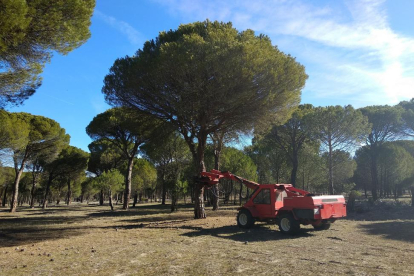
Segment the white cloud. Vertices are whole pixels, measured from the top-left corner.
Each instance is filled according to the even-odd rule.
[[[109,16],[103,13],[98,10],[95,10],[94,15],[101,19],[109,25],[117,30],[126,36],[129,42],[134,45],[138,45],[142,43],[142,41],[141,34],[134,28],[129,24],[126,22],[117,19],[111,16]]]
[[[231,21],[239,29],[250,29],[268,34],[281,49],[297,57],[299,62],[305,65],[310,76],[303,94],[317,102],[318,98],[330,99],[333,104],[345,104],[350,103],[358,106],[370,104],[392,104],[414,97],[414,38],[402,36],[391,29],[384,5],[384,0],[349,0],[329,2],[326,6],[315,6],[304,0],[289,1],[283,0],[268,1],[264,0],[251,1],[247,0],[229,1],[214,0],[208,1],[168,0],[170,1],[157,1],[162,5],[166,5],[171,12],[186,21],[204,20],[208,18],[212,20]],[[340,99],[345,102],[334,102]]]

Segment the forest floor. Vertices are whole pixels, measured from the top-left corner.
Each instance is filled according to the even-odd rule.
[[[71,206],[51,207],[45,210],[39,209],[20,208],[17,213],[11,214],[5,209],[0,209],[0,275],[87,275],[362,275],[414,275],[414,209],[406,204],[383,204],[361,207],[357,213],[349,214],[348,218],[335,222],[328,231],[314,231],[311,226],[303,226],[300,234],[292,237],[281,234],[277,226],[258,223],[250,230],[240,230],[236,224],[236,207],[222,207],[220,211],[214,212],[207,207],[207,219],[193,220],[192,205],[181,206],[177,213],[170,213],[168,205],[153,204],[141,205],[124,212],[119,205],[113,213],[108,207],[75,203]]]

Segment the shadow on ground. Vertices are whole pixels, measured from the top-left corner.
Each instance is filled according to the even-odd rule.
[[[286,239],[291,239],[309,237],[313,236],[309,229],[301,229],[297,235],[288,235],[284,234],[279,231],[270,228],[264,225],[256,225],[252,228],[248,230],[241,230],[238,226],[234,225],[230,225],[214,228],[206,228],[195,226],[188,226],[184,225],[180,226],[150,226],[144,226],[147,228],[176,229],[191,231],[184,233],[180,236],[192,237],[207,236],[213,236],[218,238],[229,239],[234,241],[245,242],[260,242],[277,240]]]
[[[388,239],[397,240],[414,243],[414,221],[394,221],[390,222],[380,222],[361,225],[360,226],[367,234],[374,235],[379,235],[383,237]]]
[[[88,214],[89,217],[122,217],[137,216],[141,216],[159,214],[171,214],[171,209],[170,205],[164,205],[158,204],[156,205],[137,205],[139,206],[129,208],[129,210],[116,209],[115,211],[111,211],[108,205],[108,210],[100,210],[100,211]],[[191,212],[187,205],[179,205],[178,207],[180,212]]]
[[[248,230],[243,230],[235,225],[229,225],[213,227],[201,227],[197,225],[191,225],[193,220],[193,205],[180,205],[178,213],[171,213],[169,205],[156,205],[142,205],[126,210],[117,209],[113,212],[98,206],[94,205],[51,207],[45,210],[38,208],[33,209],[27,208],[21,208],[21,213],[12,214],[8,213],[2,213],[0,219],[0,247],[17,246],[36,243],[41,241],[61,239],[85,234],[96,229],[117,231],[119,229],[131,230],[143,228],[158,229],[183,230],[181,235],[190,237],[209,236],[243,242],[253,242],[310,237],[314,235],[307,229],[303,229],[294,237],[281,234],[275,227],[259,224]],[[235,217],[236,213],[235,208],[234,207],[214,212],[206,211],[210,217]],[[109,220],[105,222],[85,225],[81,222],[95,220]]]
[[[181,206],[182,210],[179,214],[170,214],[170,206],[166,205],[146,205],[138,206],[127,211],[119,208],[112,212],[95,205],[73,206],[51,207],[47,209],[35,208],[19,208],[19,212],[15,213],[9,213],[8,210],[2,210],[0,221],[0,247],[17,246],[28,244],[33,244],[41,241],[61,239],[84,234],[95,229],[111,230],[122,229],[135,229],[142,228],[144,223],[148,225],[155,222],[161,225],[173,221],[181,221],[183,222],[192,218],[191,210]],[[90,219],[107,220],[111,225],[105,225],[85,226],[81,223]],[[100,210],[93,209],[100,208]]]
[[[30,243],[34,243],[45,240],[51,240],[63,238],[70,236],[80,235],[84,227],[68,227],[68,225],[85,220],[85,216],[70,216],[48,215],[47,216],[35,217],[11,217],[1,218],[0,239],[0,247],[15,246]],[[38,215],[43,213],[35,213]]]

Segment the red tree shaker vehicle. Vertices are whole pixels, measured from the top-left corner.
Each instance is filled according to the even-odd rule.
[[[198,181],[208,186],[217,184],[221,178],[225,178],[239,181],[249,188],[254,190],[248,202],[238,209],[237,222],[238,226],[242,228],[250,228],[257,221],[277,222],[282,233],[294,234],[298,232],[300,228],[300,224],[307,225],[311,224],[316,230],[327,230],[335,220],[346,216],[346,207],[345,198],[340,195],[328,195],[318,196],[294,187],[290,184],[259,184],[242,178],[227,172],[222,172],[217,170],[213,170],[209,172],[202,172]]]

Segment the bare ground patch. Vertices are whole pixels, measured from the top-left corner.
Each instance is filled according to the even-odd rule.
[[[22,209],[16,214],[7,213],[4,209],[0,211],[0,275],[55,275],[61,273],[78,275],[281,275],[414,275],[414,218],[412,209],[399,209],[381,220],[381,216],[373,220],[375,209],[363,214],[352,215],[346,220],[336,221],[328,231],[314,231],[312,227],[304,227],[299,235],[292,237],[281,234],[276,225],[256,224],[251,230],[241,230],[235,225],[236,210],[232,207],[215,212],[207,210],[208,219],[194,220],[191,206],[182,207],[178,213],[169,214],[169,206],[147,205],[125,211],[118,209],[114,212],[108,211],[108,207],[75,205],[70,207],[54,207],[44,211],[37,209]]]

